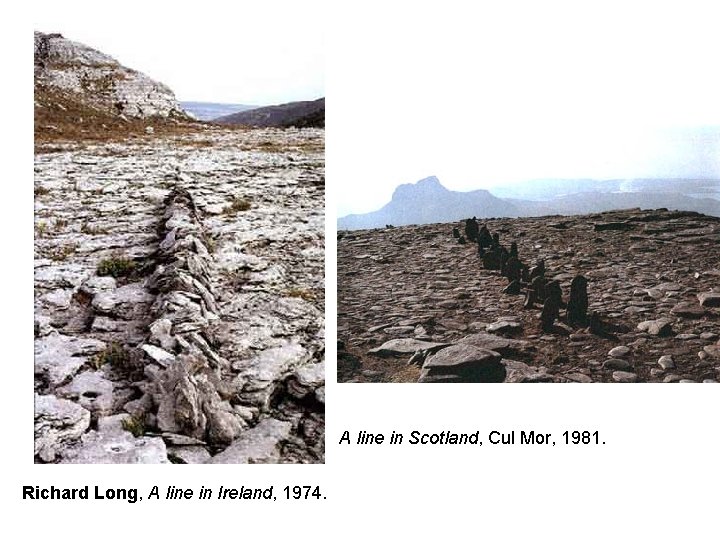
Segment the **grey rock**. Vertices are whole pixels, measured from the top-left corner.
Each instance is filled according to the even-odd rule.
[[[62,459],[62,463],[83,464],[165,464],[169,463],[165,444],[161,438],[144,436],[136,438],[127,431],[114,429],[107,429],[103,431],[91,431],[82,436],[82,443],[76,450]]]
[[[50,462],[63,453],[66,445],[79,439],[84,432],[90,427],[91,413],[80,405],[64,399],[59,399],[52,395],[41,395],[35,394],[35,422],[34,431],[35,435],[34,452],[36,456],[43,461]]]
[[[498,365],[502,359],[501,355],[493,351],[486,349],[482,349],[469,345],[463,345],[457,344],[442,349],[427,358],[423,366],[425,368],[448,367],[455,367],[467,364],[490,365]]]
[[[632,383],[637,382],[638,376],[633,373],[629,373],[625,371],[616,371],[612,373],[612,377],[615,382],[628,383]]]
[[[585,374],[576,372],[574,373],[566,373],[564,376],[565,378],[577,383],[592,383],[593,381],[591,377]]]
[[[100,372],[94,371],[86,371],[74,377],[70,383],[57,389],[56,394],[63,398],[69,399],[78,403],[83,407],[89,410],[95,416],[104,416],[110,413],[113,407],[113,383],[105,378]]]
[[[203,446],[172,446],[168,448],[168,456],[174,459],[175,462],[180,462],[186,464],[201,464],[206,463],[210,460],[211,456],[208,450]]]
[[[672,332],[672,319],[662,318],[661,319],[645,321],[637,325],[637,329],[643,332],[646,332],[651,335],[658,336],[669,336]]]
[[[93,296],[98,293],[115,290],[117,286],[115,278],[108,276],[92,276],[83,282],[80,287],[80,291],[86,294]]]
[[[399,338],[390,340],[375,348],[370,350],[368,353],[380,356],[390,356],[412,354],[418,351],[434,351],[449,345],[445,343],[422,341],[411,338]]]
[[[681,302],[675,306],[671,309],[670,313],[674,315],[685,318],[701,318],[706,314],[706,310],[702,307],[696,304],[687,302]]]
[[[490,333],[505,334],[509,334],[518,333],[522,331],[522,326],[519,322],[511,321],[502,321],[502,320],[491,324],[486,327],[486,331]]]
[[[244,432],[229,446],[224,450],[211,458],[210,463],[238,464],[243,463],[276,463],[280,458],[280,446],[290,435],[292,424],[274,419],[269,418],[262,421],[256,426]]]
[[[45,379],[50,386],[56,386],[64,383],[71,377],[94,355],[105,349],[106,344],[100,340],[70,337],[58,334],[51,334],[35,340],[35,375]]]
[[[173,363],[175,359],[175,355],[172,354],[159,347],[149,344],[141,345],[141,349],[147,354],[147,356],[160,365],[164,367],[169,367]]]
[[[603,364],[603,368],[609,370],[628,371],[632,371],[632,367],[630,363],[620,358],[612,358],[607,360]]]
[[[501,363],[505,366],[507,375],[504,382],[511,383],[530,383],[553,382],[554,378],[551,374],[547,373],[546,368],[542,367],[538,368],[531,366],[519,361],[513,360],[503,359]]]
[[[620,358],[626,356],[630,353],[630,348],[626,346],[618,346],[611,349],[608,353],[608,355],[615,358]]]
[[[666,370],[675,368],[675,364],[672,358],[672,356],[668,355],[663,355],[658,361],[658,363],[662,369]]]

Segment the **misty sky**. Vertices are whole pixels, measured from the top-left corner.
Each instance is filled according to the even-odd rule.
[[[180,100],[191,100],[264,105],[324,97],[324,27],[322,1],[268,0],[236,3],[215,0],[187,3],[127,0],[112,4],[74,0],[57,1],[38,1],[33,13],[35,31],[62,33],[66,38],[84,43],[114,57],[122,63],[168,85]]]
[[[409,18],[404,10],[387,8],[364,47],[354,46],[372,17],[357,11],[347,16],[342,33],[330,31],[334,54],[328,61],[333,114],[329,115],[328,170],[338,215],[372,211],[389,201],[395,186],[435,174],[447,188],[463,191],[516,181],[544,178],[720,177],[720,71],[717,67],[716,13],[710,2],[659,3],[623,2],[588,3],[547,1],[531,3],[504,3],[464,13],[453,3],[421,8]]]

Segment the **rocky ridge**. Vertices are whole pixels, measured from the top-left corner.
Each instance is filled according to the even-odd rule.
[[[453,226],[462,229],[461,222],[338,232],[338,379],[343,382],[461,382],[465,381],[550,382],[720,382],[720,219],[691,212],[633,209],[578,216],[483,220],[491,232],[499,232],[501,244],[517,243],[521,260],[530,266],[544,259],[548,278],[558,281],[566,299],[571,280],[580,273],[588,279],[589,309],[599,314],[603,329],[599,334],[561,319],[550,332],[542,331],[538,309],[523,309],[523,296],[503,293],[509,282],[497,271],[484,269],[475,243],[460,243],[452,235]]]
[[[195,134],[92,145],[67,143],[59,150],[35,155],[35,455],[38,462],[95,463],[201,463],[318,462],[324,460],[324,189],[323,132],[319,130],[267,130],[235,131],[216,129]]]
[[[185,114],[178,104],[173,93],[167,86],[152,79],[141,73],[121,65],[112,57],[80,43],[69,40],[58,34],[47,34],[35,31],[34,63],[36,94],[40,88],[63,93],[107,112],[132,118],[165,117],[175,116],[184,118]]]

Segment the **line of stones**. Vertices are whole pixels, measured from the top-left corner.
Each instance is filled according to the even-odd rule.
[[[155,321],[149,326],[148,342],[141,347],[153,362],[145,366],[144,372],[149,381],[144,392],[152,400],[144,399],[145,405],[156,409],[157,427],[161,432],[179,434],[222,446],[229,444],[245,427],[244,421],[233,409],[228,392],[223,392],[222,372],[229,367],[229,363],[215,352],[209,342],[207,329],[211,321],[220,317],[210,276],[213,263],[192,196],[185,188],[174,187],[165,200],[165,211],[158,226],[158,235],[161,240],[155,257],[156,267],[146,286],[157,297],[151,309]]]

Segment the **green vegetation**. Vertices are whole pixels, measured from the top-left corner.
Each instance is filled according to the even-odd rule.
[[[232,214],[243,211],[248,211],[251,207],[251,203],[246,199],[239,197],[235,197],[231,202],[229,206],[224,209],[224,214]]]
[[[104,364],[110,364],[114,369],[123,370],[127,369],[130,363],[130,356],[127,350],[120,344],[116,342],[110,342],[107,347],[94,358],[94,365],[96,369],[100,369]]]
[[[63,246],[59,247],[54,250],[49,254],[49,258],[55,261],[65,261],[70,255],[74,254],[78,246],[74,243],[70,243]]]
[[[311,290],[307,289],[299,288],[292,288],[285,291],[285,296],[297,298],[300,298],[306,301],[310,302],[315,300],[316,298],[314,294]]]
[[[42,237],[46,235],[48,231],[48,226],[47,222],[38,222],[35,227],[35,230],[38,237]]]
[[[137,269],[137,264],[131,259],[124,257],[111,257],[106,259],[101,260],[97,268],[97,275],[100,276],[124,277],[133,273]]]
[[[143,436],[146,430],[144,419],[135,417],[136,416],[130,416],[129,418],[123,419],[121,423],[123,428],[137,438]]]

